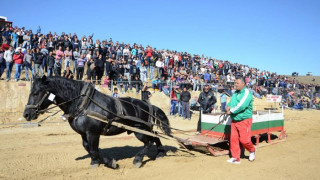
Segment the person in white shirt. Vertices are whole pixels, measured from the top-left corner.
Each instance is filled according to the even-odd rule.
[[[164,63],[162,59],[159,59],[156,63],[157,73],[157,77],[160,78],[161,78],[163,72],[164,64]]]
[[[14,54],[13,48],[11,45],[9,49],[5,51],[4,56],[4,58],[6,62],[6,81],[8,82],[11,78],[11,74],[14,62],[13,64],[13,52]]]

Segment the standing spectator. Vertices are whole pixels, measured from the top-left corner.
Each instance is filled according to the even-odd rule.
[[[28,53],[24,55],[23,63],[25,68],[26,80],[28,81],[30,80],[29,75],[28,69],[29,70],[30,68],[31,74],[31,79],[33,79],[34,72],[32,67],[32,63],[34,60],[30,49],[28,49],[27,52]]]
[[[61,71],[62,67],[61,63],[59,59],[56,59],[55,61],[54,68],[54,72],[55,76],[61,76]]]
[[[15,76],[15,81],[19,81],[20,79],[21,72],[22,68],[24,55],[21,51],[21,48],[17,48],[17,50],[13,56],[13,60],[15,64],[15,71],[14,78]]]
[[[132,81],[136,78],[134,77],[139,75],[137,74],[140,74],[139,70],[135,64],[135,62],[133,61],[131,66],[130,69],[130,74]]]
[[[49,77],[53,76],[53,73],[55,61],[55,57],[53,56],[53,52],[51,51],[49,51],[49,54],[47,58],[48,74]]]
[[[38,76],[39,74],[39,68],[40,70],[41,74],[41,78],[44,74],[44,72],[42,68],[42,63],[44,56],[40,51],[40,49],[38,48],[36,48],[36,53],[34,55],[35,60],[34,71],[35,76]]]
[[[22,47],[28,49],[30,49],[30,42],[31,38],[29,32],[27,32],[23,37],[23,43]]]
[[[125,61],[128,61],[129,53],[130,55],[129,46],[128,48],[127,44],[123,50],[123,56]]]
[[[46,73],[47,71],[47,58],[49,54],[49,52],[46,45],[43,45],[43,47],[40,51],[43,55],[43,59],[41,67]]]
[[[41,34],[41,29],[39,25],[37,29],[37,34]]]
[[[2,34],[2,35],[3,36],[9,45],[11,42],[11,33],[9,27],[6,27],[6,29]]]
[[[139,76],[135,76],[133,80],[130,82],[132,82],[132,86],[135,87],[136,91],[136,94],[139,94],[142,84],[141,79],[140,81]],[[133,87],[129,87],[131,88]],[[133,89],[129,89],[131,90]]]
[[[0,80],[2,80],[2,79],[1,77],[3,73],[6,66],[6,63],[4,57],[4,53],[2,49],[0,49]]]
[[[162,59],[158,59],[158,61],[156,63],[157,73],[157,77],[161,78],[163,73],[164,64]]]
[[[153,79],[154,77],[154,71],[155,61],[155,57],[151,57],[150,59],[149,70],[149,79]]]
[[[197,133],[200,133],[201,129],[201,113],[207,114],[211,112],[213,108],[215,103],[216,103],[216,98],[213,93],[211,89],[210,89],[208,84],[206,84],[204,88],[203,92],[201,92],[199,96],[198,101],[200,105],[200,112],[198,124],[197,129]]]
[[[146,56],[146,62],[147,60],[146,65],[148,65],[149,67],[151,56],[152,58],[152,48],[151,47],[147,47],[145,52]]]
[[[11,78],[11,74],[13,65],[13,48],[11,45],[8,50],[6,50],[4,54],[4,58],[6,62],[6,79],[7,83]]]
[[[226,108],[227,96],[225,90],[223,89],[220,95],[221,107],[221,112],[226,112]]]
[[[180,100],[182,105],[183,119],[188,118],[186,119],[190,120],[190,109],[189,102],[191,98],[191,95],[189,91],[187,91],[187,89],[184,85],[182,93],[180,95]]]
[[[145,85],[141,92],[141,99],[146,102],[150,104],[150,100],[149,100],[152,95],[148,90],[148,88],[146,84]]]
[[[72,56],[72,50],[71,52],[69,46],[65,46],[66,50],[64,52],[64,69],[67,69],[65,68],[70,67]]]
[[[62,46],[59,46],[58,50],[56,52],[56,59],[59,60],[60,65],[62,63],[62,59],[64,56],[64,52],[62,50]]]
[[[183,110],[182,107],[181,98],[180,100],[181,96],[180,97],[181,93],[181,88],[178,88],[177,92],[176,90],[177,104],[179,106],[177,106],[179,118],[180,117],[183,115],[182,110]]]
[[[147,71],[148,71],[146,67],[146,66],[143,65],[145,64],[141,64],[140,71],[140,78],[143,83],[147,82]]]
[[[76,47],[73,52],[73,59],[72,57],[73,63],[73,72],[74,74],[77,68],[77,61],[80,57],[80,53],[78,47]]]
[[[249,161],[254,161],[256,154],[256,149],[253,145],[251,141],[251,136],[252,114],[252,105],[253,101],[251,92],[246,88],[245,83],[245,79],[241,77],[237,77],[235,83],[236,90],[226,108],[227,114],[230,114],[232,120],[231,125],[230,146],[230,150],[232,158],[230,158],[227,162],[236,164],[240,164],[240,153],[241,155],[240,143],[246,149],[250,152]]]
[[[104,69],[104,62],[102,54],[101,53],[97,59],[95,59],[95,77],[96,75],[95,79],[97,79],[98,83],[98,85],[101,85],[101,80],[103,75]]]
[[[170,96],[171,102],[170,115],[174,115],[175,113],[177,102],[176,89],[174,88],[172,88],[171,95]]]
[[[90,84],[91,83],[95,84],[95,64],[93,59],[92,56],[89,56],[87,63],[88,68],[87,69],[87,80]]]
[[[18,37],[17,30],[14,30],[12,34],[11,32],[11,40],[12,40],[11,44],[13,47],[15,49],[19,47],[18,44]]]
[[[106,57],[107,59],[105,63],[105,75],[110,77],[112,76],[110,76],[111,74],[112,69],[112,65],[113,59],[110,57]]]
[[[82,54],[81,54],[79,59],[78,57],[76,64],[77,62],[77,78],[75,79],[79,80],[82,80],[84,71],[84,68],[86,61],[84,58],[84,56],[86,55]]]

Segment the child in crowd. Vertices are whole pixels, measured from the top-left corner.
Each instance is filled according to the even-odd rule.
[[[112,97],[119,98],[118,89],[119,88],[114,88],[114,92],[112,93]]]

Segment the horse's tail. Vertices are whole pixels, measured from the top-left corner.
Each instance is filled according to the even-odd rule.
[[[165,134],[171,137],[172,137],[171,133],[172,133],[170,126],[169,120],[165,113],[159,108],[155,106],[153,106],[155,111],[155,116],[157,119],[155,121],[156,123]]]

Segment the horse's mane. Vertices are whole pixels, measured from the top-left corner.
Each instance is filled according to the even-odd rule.
[[[68,98],[73,98],[79,95],[80,95],[82,88],[87,82],[82,81],[78,81],[61,77],[56,77],[48,77],[47,80],[48,82],[49,80],[48,87],[58,95],[59,93],[60,97]]]

